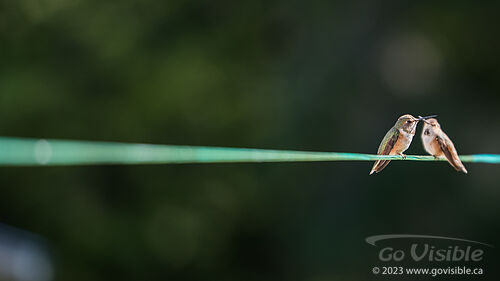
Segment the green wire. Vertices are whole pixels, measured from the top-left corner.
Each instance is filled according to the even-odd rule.
[[[127,164],[154,164],[187,163],[272,162],[340,161],[402,160],[401,156],[395,156],[352,153],[296,151],[217,147],[140,144],[83,141],[35,139],[0,137],[0,165],[5,166],[61,165]],[[475,155],[464,155],[460,157],[463,162],[488,163],[500,164],[500,154],[477,154]],[[435,159],[431,156],[408,155],[405,160],[426,161],[443,161],[445,158]]]

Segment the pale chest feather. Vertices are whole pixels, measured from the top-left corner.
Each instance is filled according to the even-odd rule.
[[[429,141],[428,150],[426,146],[426,151],[435,156],[439,156],[443,154],[441,147],[435,137],[430,143]]]
[[[432,133],[427,133],[429,134],[424,134],[422,135],[422,139],[424,146],[425,150],[430,154],[436,156],[440,156],[438,155],[442,154],[441,148],[437,140],[436,139],[436,134]]]
[[[391,154],[398,154],[403,152],[408,149],[412,141],[414,134],[412,134],[408,133],[403,130],[399,130],[399,136],[392,150],[391,149]]]

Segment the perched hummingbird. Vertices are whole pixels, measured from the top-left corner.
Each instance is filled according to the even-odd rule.
[[[466,169],[459,158],[456,150],[453,143],[450,139],[442,130],[439,123],[436,119],[432,118],[433,119],[424,120],[425,124],[421,136],[425,150],[436,158],[440,156],[444,155],[449,163],[458,171],[463,171],[461,172],[467,173]]]
[[[418,121],[424,119],[424,117],[416,118],[409,114],[405,114],[399,118],[393,127],[387,132],[380,145],[377,154],[380,155],[399,155],[403,157],[403,160],[407,156],[402,153],[408,149],[415,134],[416,128]],[[379,172],[383,169],[389,164],[390,160],[377,160],[374,164],[370,173],[370,175],[375,172]]]

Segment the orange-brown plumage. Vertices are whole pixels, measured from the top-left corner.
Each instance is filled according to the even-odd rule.
[[[378,149],[377,154],[380,155],[401,155],[402,157],[406,157],[403,153],[410,146],[412,139],[415,134],[416,125],[418,124],[419,119],[416,118],[409,114],[407,114],[398,118],[398,119],[394,126],[387,132],[382,141]],[[383,169],[389,164],[390,160],[376,160],[370,172],[370,175],[376,172],[377,173]]]
[[[421,137],[424,145],[425,150],[430,154],[437,158],[444,155],[451,166],[457,170],[462,172],[467,173],[467,171],[460,159],[453,143],[449,137],[443,132],[439,124],[436,119],[430,119],[425,122]]]

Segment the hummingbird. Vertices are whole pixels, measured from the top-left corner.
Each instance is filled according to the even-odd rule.
[[[460,171],[467,174],[468,173],[466,169],[459,158],[456,150],[453,143],[450,139],[442,130],[440,125],[436,119],[432,118],[424,121],[424,127],[421,136],[424,147],[427,152],[437,158],[440,156],[444,155],[449,163],[455,170]]]
[[[419,121],[429,117],[422,117],[416,118],[409,114],[405,114],[398,118],[394,126],[387,132],[380,145],[377,152],[378,155],[399,155],[405,159],[406,155],[402,153],[407,150],[410,145],[416,130],[417,125]],[[383,169],[389,164],[390,160],[377,160],[374,164],[370,173],[370,175],[375,172],[379,172]]]

